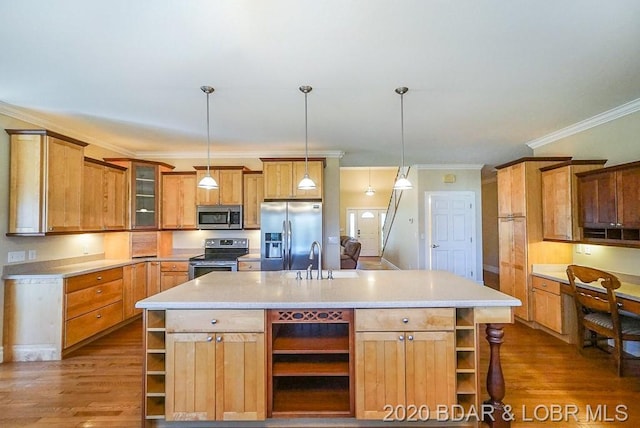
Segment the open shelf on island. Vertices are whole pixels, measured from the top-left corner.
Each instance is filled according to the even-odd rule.
[[[296,377],[292,378],[283,377],[276,379],[274,385],[273,406],[272,413],[273,417],[304,416],[351,416],[349,385],[349,377],[340,377],[327,380],[319,378],[309,379]]]

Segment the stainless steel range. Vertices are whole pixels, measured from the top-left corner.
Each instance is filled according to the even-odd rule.
[[[217,271],[237,271],[237,258],[241,256],[249,253],[249,241],[245,238],[210,238],[205,239],[204,254],[190,258],[189,261],[189,279],[193,279],[210,272]]]

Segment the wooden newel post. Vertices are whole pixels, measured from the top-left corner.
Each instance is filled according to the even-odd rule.
[[[486,324],[486,338],[490,346],[490,360],[487,375],[486,386],[490,398],[483,403],[486,405],[490,405],[492,409],[489,415],[485,416],[484,422],[493,428],[505,428],[511,426],[510,421],[512,416],[505,412],[503,400],[505,395],[505,384],[500,359],[500,347],[503,342],[504,333],[503,328],[504,324]]]

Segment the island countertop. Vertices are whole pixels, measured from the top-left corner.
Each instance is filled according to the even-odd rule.
[[[295,279],[295,272],[290,271],[230,272],[213,272],[137,302],[135,307],[146,309],[273,309],[356,308],[463,307],[512,307],[522,305],[519,300],[495,290],[448,272],[421,270],[349,270],[334,271],[334,280]]]

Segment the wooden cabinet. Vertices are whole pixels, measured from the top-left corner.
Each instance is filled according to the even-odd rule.
[[[578,220],[579,216],[576,173],[602,168],[605,160],[570,161],[557,165],[541,168],[542,190],[543,227],[543,236],[544,240],[578,241],[582,238]]]
[[[640,246],[640,161],[606,168],[597,171],[578,174],[578,182],[580,206],[580,220],[585,240],[592,241],[632,246]]]
[[[246,171],[243,176],[244,185],[243,216],[243,229],[260,229],[261,204],[264,200],[264,183],[262,171]]]
[[[238,261],[238,271],[260,271],[261,269],[261,262],[259,261]]]
[[[68,348],[117,324],[123,320],[123,268],[114,268],[93,273],[66,278],[64,288],[64,341],[63,348]]]
[[[44,130],[7,130],[11,137],[10,145],[9,222],[8,234],[37,234],[81,231],[81,222],[84,148],[87,144],[59,134]]]
[[[134,308],[136,302],[145,298],[147,294],[147,269],[146,262],[142,262],[131,265],[123,266],[123,313],[125,320],[141,313],[141,309]]]
[[[127,199],[126,186],[126,168],[113,165],[97,160],[85,157],[84,161],[83,174],[82,219],[82,230],[89,231],[122,230],[126,228],[126,203]]]
[[[520,159],[497,167],[498,189],[500,290],[521,300],[522,306],[514,308],[515,315],[527,321],[531,320],[531,271],[533,263],[570,263],[572,259],[571,246],[567,243],[543,241],[542,221],[542,181],[540,169],[571,160],[565,157],[536,158],[531,157]]]
[[[162,180],[162,214],[161,219],[162,229],[196,229],[196,172],[165,172],[161,174]]]
[[[269,310],[268,320],[269,343],[268,364],[270,376],[268,394],[268,417],[314,417],[319,415],[337,417],[353,416],[354,412],[353,400],[354,366],[352,347],[352,330],[353,310],[343,309],[287,310]]]
[[[561,283],[536,276],[532,276],[533,291],[533,320],[542,325],[561,334],[565,332],[563,326],[563,316],[564,312],[563,301],[561,295]]]
[[[188,281],[188,262],[160,262],[160,284],[161,292]]]
[[[265,370],[264,311],[260,310],[191,310],[187,311],[171,310],[166,312],[166,372],[165,417],[167,421],[182,420],[264,420],[266,415],[265,406],[266,401]]]
[[[305,173],[305,163],[304,159],[282,159],[260,158],[263,162],[264,190],[264,198],[268,200],[271,199],[322,199],[323,193],[324,159],[313,158],[308,160],[308,171],[310,178],[316,183],[316,189],[312,190],[299,190],[297,186],[299,182],[303,177]]]
[[[526,221],[524,217],[516,217],[514,218],[498,218],[499,224],[498,231],[499,235],[500,291],[506,294],[516,297],[522,301],[522,306],[514,308],[514,314],[522,318],[528,318],[528,289],[527,278],[528,274],[527,263],[527,250]]]
[[[147,281],[146,296],[151,296],[156,294],[161,291],[160,277],[161,277],[160,268],[160,262],[156,261],[148,261],[147,264]]]
[[[129,222],[128,229],[157,229],[159,225],[160,201],[161,190],[160,179],[160,173],[173,170],[173,166],[164,163],[128,158],[104,158],[105,161],[114,164],[127,168],[129,176],[128,193],[130,200],[128,201],[129,209],[128,218]]]
[[[417,409],[424,405],[434,410],[438,405],[452,406],[457,403],[456,382],[455,310],[448,308],[440,309],[388,309],[380,310],[368,309],[356,310],[356,418],[361,419],[383,419],[388,412],[388,406],[408,408],[413,405]]]
[[[208,189],[197,188],[196,197],[196,205],[243,205],[243,172],[247,169],[242,166],[217,166],[210,168],[211,176],[215,179],[219,187],[218,189]],[[200,166],[193,166],[197,171],[197,183],[206,175],[207,168]]]

